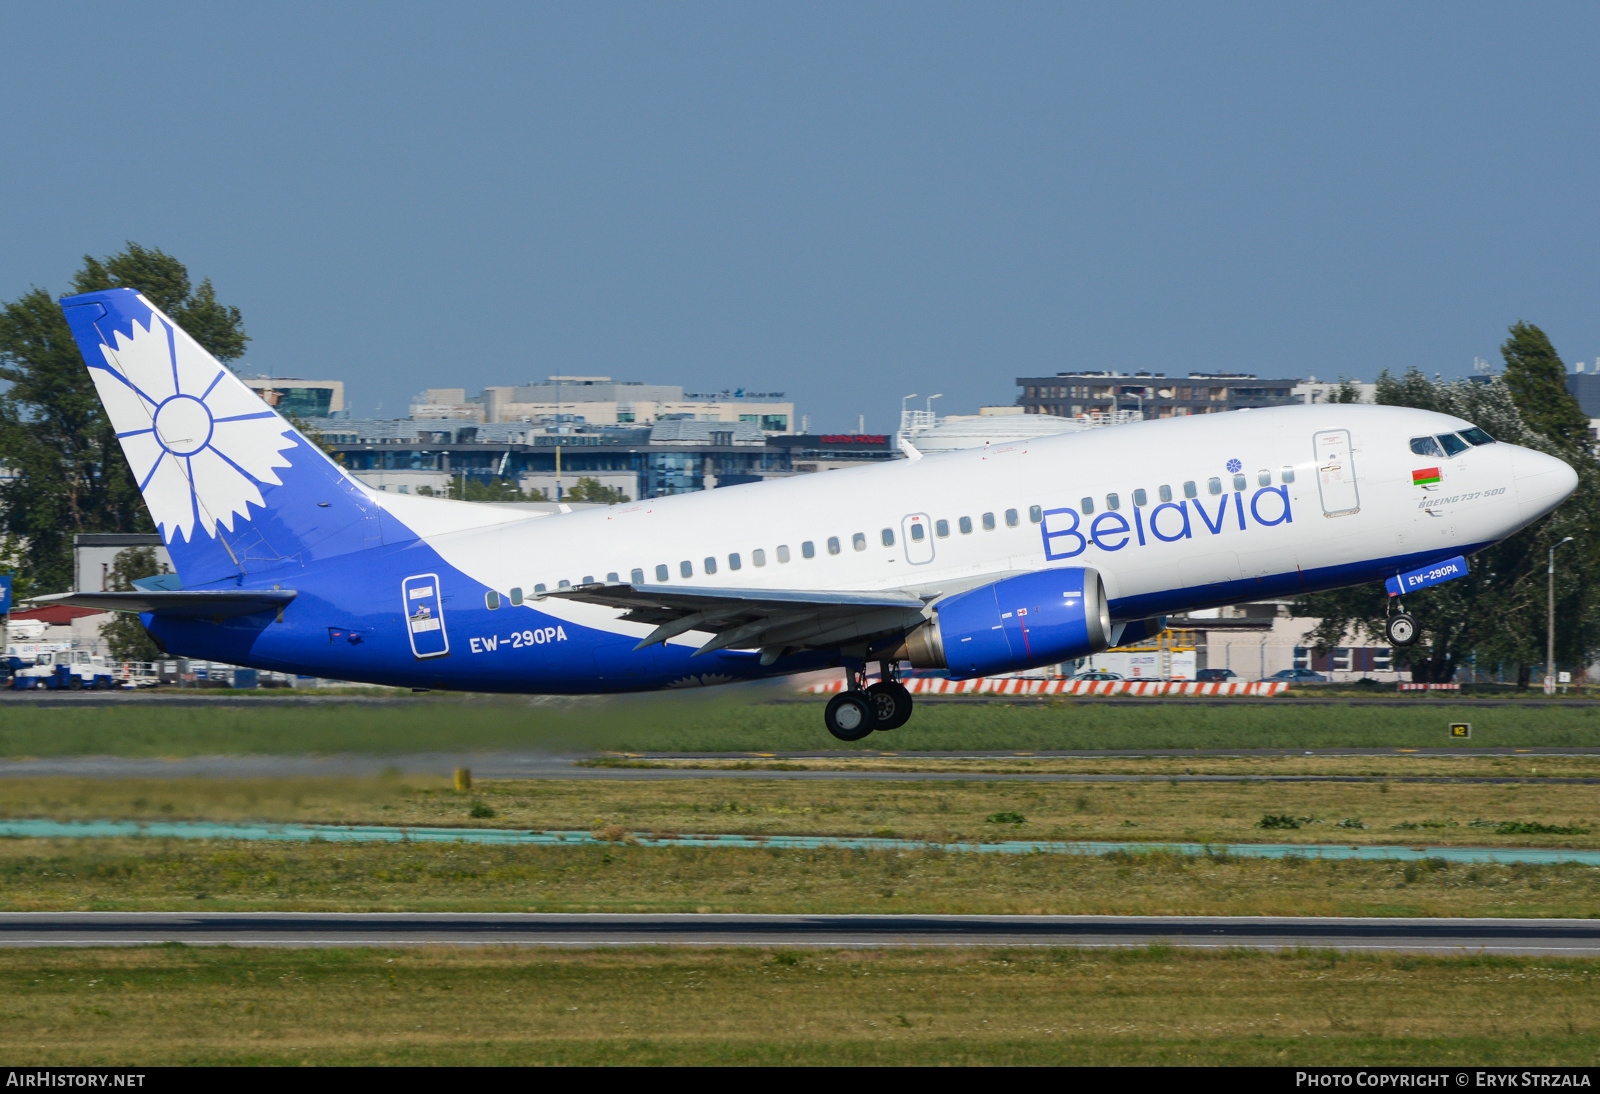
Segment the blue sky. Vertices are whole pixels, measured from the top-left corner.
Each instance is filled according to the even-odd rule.
[[[1520,317],[1544,326],[1567,361],[1600,357],[1595,265],[1600,255],[1600,6],[1572,4],[481,4],[88,5],[10,5],[0,58],[0,299],[39,285],[61,292],[82,253],[108,254],[129,238],[176,254],[244,310],[255,370],[345,379],[356,413],[397,412],[424,386],[482,387],[563,373],[788,392],[816,428],[893,428],[901,394],[943,392],[946,413],[1015,399],[1014,377],[1084,367],[1372,378],[1383,367],[1463,375]]]

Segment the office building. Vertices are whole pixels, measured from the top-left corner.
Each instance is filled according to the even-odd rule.
[[[430,389],[418,395],[410,410],[414,419],[458,418],[492,424],[521,422],[565,425],[650,427],[659,422],[686,421],[752,424],[764,433],[781,434],[794,432],[794,405],[779,392],[753,392],[738,388],[720,392],[686,393],[682,386],[614,380],[603,376],[554,376],[544,382],[520,386],[491,386],[469,399],[464,389]]]
[[[1191,373],[1187,376],[1170,378],[1163,373],[1140,372],[1127,374],[1109,371],[1060,373],[1044,377],[1019,377],[1015,382],[1023,390],[1017,402],[1028,413],[1072,418],[1133,412],[1139,417],[1152,419],[1299,403],[1307,400],[1294,394],[1298,379],[1264,379],[1245,373]]]

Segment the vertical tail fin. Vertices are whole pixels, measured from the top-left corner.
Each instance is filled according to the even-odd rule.
[[[62,307],[147,505],[186,587],[210,584],[376,546],[384,541],[380,510],[367,491],[135,289],[112,289],[62,299]]]

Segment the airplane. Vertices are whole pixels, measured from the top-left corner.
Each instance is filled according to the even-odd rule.
[[[826,730],[846,742],[906,724],[913,706],[902,668],[941,670],[961,680],[1072,660],[1154,635],[1166,614],[1387,580],[1392,600],[1466,572],[1466,558],[1545,515],[1576,489],[1577,473],[1561,459],[1496,440],[1465,420],[1417,409],[1347,404],[1278,407],[1148,421],[922,457],[912,446],[892,462],[553,514],[372,490],[334,462],[134,288],[67,296],[60,303],[177,574],[142,580],[133,592],[76,592],[35,599],[135,612],[165,652],[305,675],[419,689],[512,693],[609,693],[710,685],[842,667],[849,684],[824,710]],[[1394,646],[1417,640],[1417,621],[1402,609],[1387,620]]]

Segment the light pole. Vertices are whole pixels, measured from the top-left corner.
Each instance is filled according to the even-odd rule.
[[[933,400],[942,397],[942,393],[932,395],[927,398],[926,405],[929,425],[933,424],[935,420],[933,416],[931,405]]]
[[[1555,685],[1554,635],[1555,625],[1554,600],[1554,556],[1557,548],[1573,541],[1573,537],[1569,536],[1549,548],[1547,574],[1547,662],[1544,689],[1547,694],[1553,693]]]

